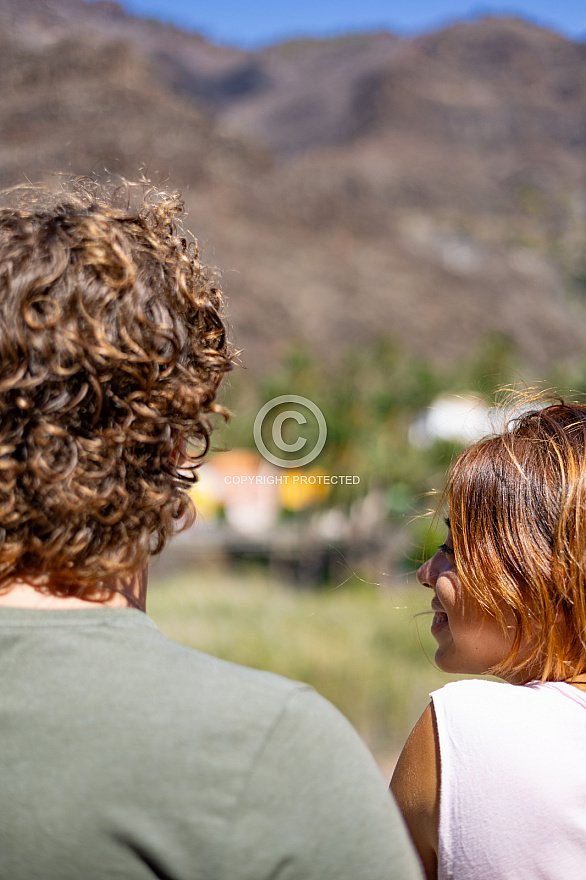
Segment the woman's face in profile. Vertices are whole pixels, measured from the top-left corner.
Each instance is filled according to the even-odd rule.
[[[451,530],[449,530],[446,542],[440,546],[434,556],[420,567],[417,576],[421,584],[435,591],[430,605],[434,613],[431,631],[438,644],[435,659],[438,667],[445,672],[479,674],[485,673],[508,655],[514,641],[515,629],[514,618],[511,611],[506,633],[499,622],[485,611],[476,600],[463,589],[455,564]]]

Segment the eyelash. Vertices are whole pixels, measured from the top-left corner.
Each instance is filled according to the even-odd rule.
[[[438,550],[447,554],[454,555],[454,551],[453,548],[449,547],[444,543],[438,547]]]

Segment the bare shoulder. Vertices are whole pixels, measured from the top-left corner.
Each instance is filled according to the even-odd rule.
[[[440,774],[439,746],[435,716],[432,704],[430,703],[413,729],[399,758],[391,783],[391,788],[402,812],[424,867],[428,880],[437,879],[437,862]]]

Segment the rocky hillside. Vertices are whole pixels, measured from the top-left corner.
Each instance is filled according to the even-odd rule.
[[[190,210],[190,223],[210,261],[222,266],[237,342],[244,350],[243,361],[255,370],[266,370],[292,341],[309,346],[318,358],[334,358],[347,347],[387,335],[409,351],[442,360],[464,357],[490,332],[508,337],[533,376],[559,361],[581,361],[586,335],[586,47],[519,20],[487,18],[407,41],[387,33],[281,44],[253,53],[213,46],[199,36],[127,15],[115,3],[74,0],[0,0],[0,183],[4,186],[59,170],[83,173],[108,166],[135,178],[139,168],[182,189]]]

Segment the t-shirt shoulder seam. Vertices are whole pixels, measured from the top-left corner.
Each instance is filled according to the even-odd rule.
[[[227,823],[232,822],[238,814],[241,798],[245,796],[248,783],[256,771],[262,756],[275,732],[283,720],[295,699],[300,696],[318,696],[316,691],[309,685],[299,682],[291,682],[292,686],[288,691],[281,707],[266,730],[250,762],[247,770],[242,777],[241,791],[233,806],[231,815],[226,819]]]

